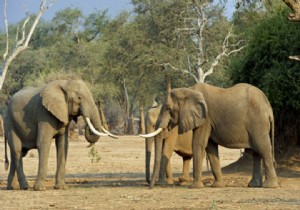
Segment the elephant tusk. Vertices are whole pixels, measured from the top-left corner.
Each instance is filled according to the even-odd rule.
[[[109,134],[107,135],[113,138],[118,139],[118,136],[115,135],[111,133],[102,126],[101,126],[104,133]]]
[[[101,133],[95,129],[90,120],[87,116],[85,119],[91,131],[95,134],[99,136],[108,136],[108,134],[102,133]]]
[[[163,129],[162,128],[158,128],[157,130],[151,133],[147,134],[141,134],[140,136],[144,138],[148,138],[153,137],[159,134]]]

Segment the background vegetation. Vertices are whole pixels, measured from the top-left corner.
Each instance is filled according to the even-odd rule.
[[[242,42],[243,49],[229,56],[224,56],[218,62],[212,74],[208,76],[205,82],[218,86],[227,87],[239,82],[246,82],[261,88],[266,94],[270,100],[275,112],[276,126],[276,143],[277,151],[283,151],[290,145],[300,145],[299,117],[300,109],[300,63],[289,59],[289,55],[300,54],[300,24],[289,22],[286,18],[288,11],[287,7],[278,2],[270,9],[261,4],[256,2],[241,6],[234,14],[232,18],[224,16],[224,4],[209,3],[203,9],[207,22],[202,32],[203,45],[202,52],[199,51],[197,36],[187,32],[187,26],[199,21],[198,11],[193,2],[188,0],[160,1],[132,0],[133,11],[124,11],[114,18],[109,18],[106,11],[98,11],[85,16],[79,8],[73,7],[57,12],[55,17],[51,21],[42,20],[37,27],[27,50],[21,53],[11,65],[0,96],[1,110],[5,105],[5,101],[18,90],[25,86],[39,86],[51,79],[64,77],[81,78],[89,84],[95,99],[99,102],[104,110],[110,130],[123,134],[130,134],[139,132],[134,125],[138,124],[137,118],[150,107],[155,99],[161,103],[168,84],[174,87],[192,86],[196,82],[194,77],[199,67],[207,68],[211,67],[224,46],[224,39],[232,29],[232,35],[228,41],[234,44]],[[14,38],[21,23],[9,26],[10,40]],[[5,47],[6,39],[4,31],[0,31],[0,54]],[[200,55],[203,62],[198,63]]]

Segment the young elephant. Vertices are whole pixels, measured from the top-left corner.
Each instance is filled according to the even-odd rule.
[[[189,88],[183,88],[173,89],[168,95],[162,107],[157,125],[159,129],[148,136],[153,136],[166,128],[178,126],[179,133],[183,133],[189,130],[193,130],[192,150],[193,152],[193,173],[194,179],[192,188],[198,188],[203,187],[201,180],[203,162],[203,158],[206,150],[215,180],[213,187],[223,187],[224,183],[222,177],[218,152],[218,145],[230,148],[250,148],[253,152],[253,173],[252,178],[248,185],[250,187],[278,187],[278,181],[274,166],[274,120],[272,108],[267,98],[262,91],[255,87],[248,84],[238,84],[230,88],[223,89],[203,83],[199,83]],[[261,162],[262,158],[265,168],[265,180],[263,184]]]
[[[57,167],[55,188],[60,189],[65,188],[65,183],[64,179],[65,171],[65,166],[68,149],[68,127],[71,119],[77,119],[78,116],[83,116],[89,126],[86,129],[85,136],[88,142],[92,144],[98,141],[100,135],[108,136],[97,131],[102,128],[101,124],[99,114],[91,93],[83,81],[79,80],[58,80],[53,81],[41,88],[34,88],[30,87],[22,89],[13,96],[8,103],[4,118],[5,136],[5,142],[9,144],[11,156],[11,162],[8,178],[7,189],[28,189],[28,184],[24,175],[22,157],[24,157],[30,149],[38,148],[39,157],[38,174],[34,186],[34,190],[45,190],[44,180],[47,173],[48,158],[51,141],[55,139],[57,155]],[[8,163],[6,150],[5,154],[6,163]]]
[[[158,181],[161,185],[167,181],[171,185],[173,182],[173,178],[171,166],[170,159],[174,151],[183,158],[183,173],[181,177],[179,177],[179,182],[187,182],[191,180],[189,173],[190,164],[192,156],[192,131],[187,132],[181,135],[178,135],[178,127],[176,126],[170,131],[161,133],[155,137],[146,138],[146,148],[146,179],[152,189],[159,174],[159,179]],[[156,104],[148,110],[145,121],[146,128],[146,132],[149,133],[153,132],[162,106]],[[151,153],[154,140],[155,142],[155,157],[154,168],[151,180],[150,182],[150,165]],[[147,137],[147,135],[144,136]]]

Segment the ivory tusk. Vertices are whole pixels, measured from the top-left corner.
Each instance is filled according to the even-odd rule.
[[[151,133],[147,134],[141,134],[140,136],[144,138],[148,138],[153,137],[159,134],[163,129],[162,128],[158,128],[157,130]]]
[[[104,133],[109,134],[107,135],[113,138],[118,139],[118,136],[115,135],[111,133],[102,126],[101,127]]]
[[[108,136],[108,134],[102,133],[96,130],[92,124],[89,118],[87,116],[85,119],[91,131],[95,134],[99,136]]]

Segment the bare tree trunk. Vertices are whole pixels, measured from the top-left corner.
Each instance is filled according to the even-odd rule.
[[[283,2],[293,11],[289,14],[288,19],[291,21],[296,22],[300,22],[300,0],[283,0]]]
[[[11,54],[7,57],[8,53],[9,40],[8,39],[8,24],[6,14],[6,0],[4,0],[4,19],[6,32],[6,36],[7,40],[5,54],[4,52],[3,58],[4,60],[1,67],[0,72],[0,90],[2,89],[7,72],[9,66],[16,56],[28,47],[29,42],[36,27],[41,17],[46,10],[54,4],[52,3],[46,6],[47,0],[42,0],[38,14],[37,14],[27,36],[25,31],[27,23],[28,23],[30,18],[28,16],[26,19],[23,24],[22,31],[22,37],[19,41],[18,38],[18,33],[17,36],[17,41],[13,50]]]
[[[166,74],[165,79],[166,77],[166,91],[168,94],[171,90],[171,81],[170,76]]]
[[[140,114],[140,128],[139,133],[141,134],[145,134],[145,122],[144,107],[144,100],[142,99],[140,99],[140,110],[139,108]]]
[[[101,106],[101,103],[99,98],[97,101],[97,108],[100,116],[101,122],[103,127],[108,130],[109,129],[107,123],[103,110]]]

